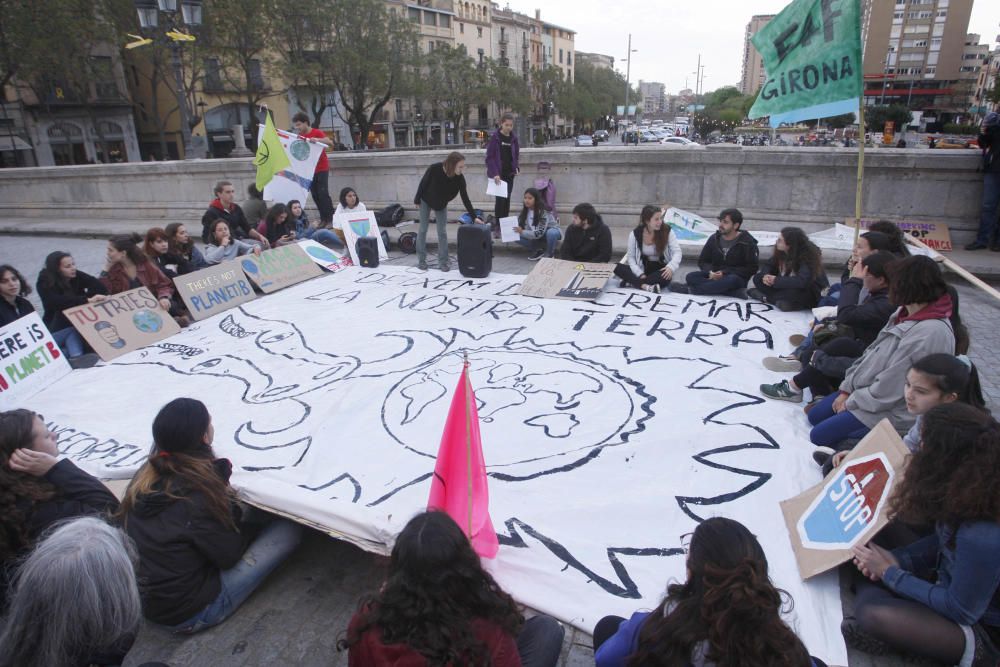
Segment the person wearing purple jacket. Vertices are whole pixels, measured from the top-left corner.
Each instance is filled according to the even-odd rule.
[[[493,133],[488,141],[486,149],[486,158],[487,176],[492,179],[498,184],[502,181],[507,182],[507,198],[496,197],[494,214],[497,219],[509,216],[510,208],[510,197],[513,190],[514,177],[519,173],[519,144],[517,136],[513,133],[514,115],[508,112],[503,114],[499,128]]]

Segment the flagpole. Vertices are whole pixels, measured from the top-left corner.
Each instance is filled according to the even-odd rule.
[[[467,494],[467,513],[468,537],[471,542],[473,535],[473,512],[472,497],[473,493],[472,484],[472,454],[471,431],[471,414],[472,410],[471,401],[471,383],[468,376],[469,362],[466,350],[463,354],[464,362],[463,369],[465,401],[466,429]]]
[[[854,242],[856,243],[860,234],[860,222],[862,210],[864,157],[865,135],[864,104],[864,90],[859,99],[859,109],[858,116],[859,124],[858,159],[855,210],[855,229]]]

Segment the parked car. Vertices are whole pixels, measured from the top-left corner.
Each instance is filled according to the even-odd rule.
[[[662,145],[674,148],[697,149],[702,149],[705,147],[684,137],[674,136],[663,138],[659,143]]]
[[[610,136],[609,132],[605,130],[597,130],[593,135],[595,142],[609,141]]]
[[[654,143],[660,141],[655,134],[648,130],[641,130],[639,138],[641,143],[652,142]]]
[[[598,144],[591,135],[580,135],[574,138],[574,146],[578,147],[583,146],[594,146]]]

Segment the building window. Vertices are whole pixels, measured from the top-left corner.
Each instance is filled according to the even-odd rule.
[[[248,66],[249,81],[252,90],[263,90],[266,88],[262,72],[261,61],[257,59],[253,59],[249,61]]]
[[[420,17],[421,13],[419,8],[410,7],[407,11],[408,11],[408,19],[412,22],[416,23],[420,23]]]
[[[477,27],[477,37],[482,38],[483,36],[483,28],[481,27]]]
[[[464,34],[464,25],[463,23],[459,23],[458,25],[460,34]]]
[[[563,62],[563,49],[559,49],[559,63],[562,64]]]
[[[440,19],[439,26],[442,28],[449,28],[452,26],[450,25],[451,17],[448,15],[440,15]]]
[[[221,68],[219,58],[206,58],[204,61],[204,89],[211,91],[218,91],[222,89]]]
[[[434,50],[435,46],[435,44],[433,40],[429,40],[427,44],[427,52],[431,54]]]
[[[437,25],[437,15],[432,12],[424,12],[423,21],[424,25],[435,26]]]
[[[571,52],[567,52],[566,57],[566,62],[567,66],[571,66],[572,64],[572,54]]]

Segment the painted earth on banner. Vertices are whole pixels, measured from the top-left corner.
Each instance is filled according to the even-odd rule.
[[[540,299],[517,294],[524,276],[495,274],[481,281],[397,267],[349,268],[268,295],[196,323],[167,340],[121,356],[112,363],[76,372],[34,397],[32,403],[58,435],[60,450],[94,474],[129,477],[149,454],[151,421],[162,404],[179,395],[204,399],[213,416],[216,452],[234,461],[233,483],[247,499],[335,532],[369,550],[385,553],[408,518],[426,506],[438,447],[464,354],[468,354],[490,484],[490,510],[501,544],[497,559],[487,564],[504,588],[521,602],[589,631],[600,617],[656,606],[669,579],[685,577],[684,536],[706,517],[727,516],[744,522],[764,543],[775,582],[795,597],[791,621],[813,653],[834,664],[847,664],[839,627],[841,610],[834,572],[801,582],[779,503],[820,482],[800,405],[760,398],[756,386],[770,378],[760,360],[784,349],[788,334],[804,332],[808,314],[775,312],[768,304],[609,288],[594,301]],[[83,394],[104,396],[102,410],[76,399]]]

